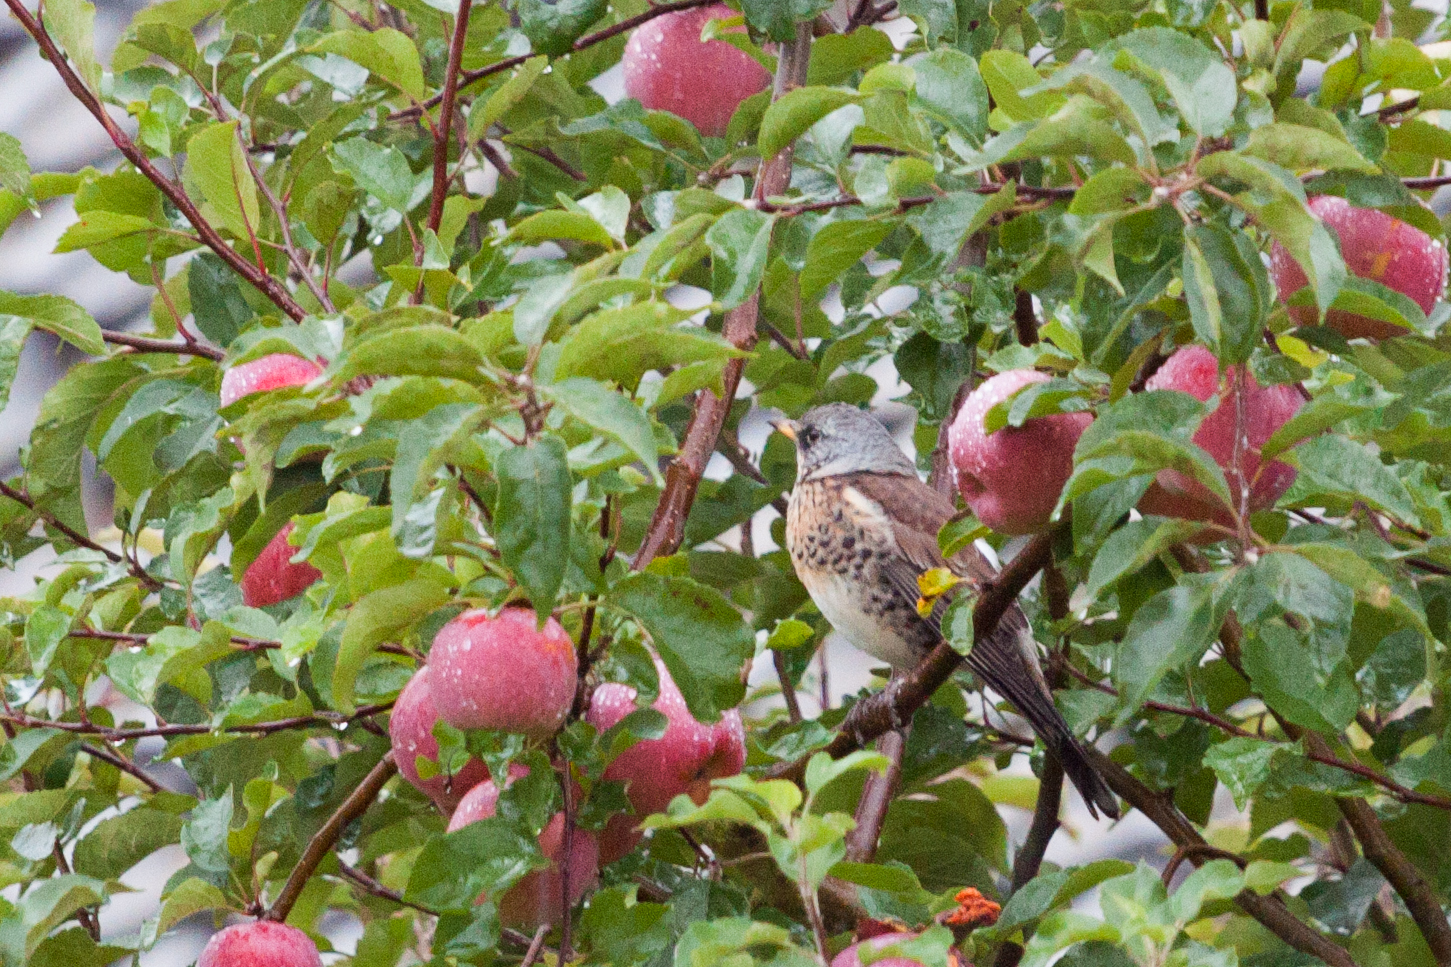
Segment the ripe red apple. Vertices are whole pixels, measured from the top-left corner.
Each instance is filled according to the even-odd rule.
[[[395,760],[401,773],[410,783],[430,797],[444,814],[452,813],[466,793],[479,784],[489,779],[489,770],[482,761],[472,758],[455,775],[447,776],[440,772],[428,779],[419,778],[416,759],[420,756],[437,761],[439,748],[432,731],[439,717],[431,695],[430,668],[425,666],[418,670],[399,695],[390,716],[389,730]]]
[[[750,56],[728,43],[718,40],[701,43],[701,33],[706,21],[739,15],[723,3],[659,16],[636,29],[627,43],[622,60],[626,95],[640,101],[647,109],[671,112],[695,125],[703,135],[718,137],[725,134],[731,117],[742,101],[770,85],[771,74]]]
[[[988,435],[984,423],[987,412],[1026,385],[1050,380],[1050,376],[1027,368],[1001,373],[983,382],[965,400],[949,430],[949,454],[960,493],[981,522],[1001,534],[1032,534],[1045,529],[1073,469],[1073,454],[1078,438],[1093,419],[1090,413],[1064,413],[1032,418],[1019,427],[1006,426]]]
[[[244,572],[240,584],[245,604],[249,607],[260,608],[286,600],[301,593],[321,577],[321,572],[307,562],[291,562],[298,549],[289,544],[289,537],[296,524],[290,522],[274,536]]]
[[[866,939],[851,945],[839,953],[831,962],[831,967],[862,967],[862,954],[868,951],[876,951],[888,946],[912,939],[912,935],[903,933],[887,933]],[[873,967],[926,967],[921,961],[903,956],[887,956],[871,961]]]
[[[1411,298],[1428,314],[1444,291],[1449,255],[1442,243],[1411,225],[1375,209],[1354,207],[1341,197],[1324,195],[1309,200],[1309,208],[1339,239],[1346,266],[1353,275],[1375,281]],[[1406,329],[1343,310],[1330,310],[1325,322],[1348,338],[1387,339],[1408,333]],[[1278,242],[1271,250],[1271,272],[1281,298],[1286,298],[1306,285],[1308,280],[1301,267]],[[1290,313],[1299,325],[1313,324],[1319,314],[1316,306],[1291,307]]]
[[[602,833],[601,858],[608,864],[631,850],[641,837],[634,827],[646,815],[664,811],[674,796],[684,793],[700,804],[708,797],[711,780],[739,774],[745,763],[745,733],[739,712],[730,709],[713,725],[702,724],[692,716],[681,694],[663,663],[655,660],[661,688],[652,708],[667,718],[666,732],[659,738],[639,741],[615,758],[603,775],[606,780],[623,782],[635,815],[613,816]],[[617,683],[604,683],[595,690],[585,719],[602,733],[636,709],[636,689]]]
[[[322,368],[312,361],[286,353],[276,353],[229,368],[223,376],[220,392],[221,406],[225,407],[248,395],[293,386],[305,385],[323,372]]]
[[[564,813],[557,813],[546,825],[539,835],[539,848],[552,865],[548,869],[527,874],[498,900],[499,919],[507,926],[533,930],[543,923],[558,923],[562,916],[563,873],[560,866],[564,851]],[[569,868],[570,906],[576,905],[597,884],[600,863],[598,842],[593,832],[577,828],[572,831]],[[448,826],[448,832],[454,832],[470,823],[494,816],[500,791],[492,779],[475,786],[461,801]],[[528,773],[525,767],[511,766],[511,780]]]
[[[510,607],[493,616],[482,610],[467,611],[447,624],[436,635],[428,662],[433,671],[431,685],[434,704],[443,719],[459,729],[489,729],[522,733],[534,738],[545,738],[559,729],[572,705],[576,688],[577,661],[574,644],[556,620],[549,617],[540,631],[532,609]]]
[[[317,948],[304,932],[286,924],[264,920],[235,924],[212,935],[197,962],[197,967],[323,967]]]
[[[1240,366],[1222,385],[1218,361],[1207,349],[1193,344],[1176,351],[1146,383],[1146,390],[1175,390],[1188,393],[1202,402],[1218,392],[1221,403],[1202,421],[1192,441],[1210,454],[1225,472],[1231,495],[1237,500],[1246,481],[1250,487],[1248,506],[1251,512],[1270,508],[1285,492],[1297,477],[1295,469],[1277,459],[1263,464],[1259,450],[1270,436],[1296,413],[1304,401],[1297,387],[1285,385],[1262,387]],[[1228,526],[1232,519],[1204,487],[1175,471],[1162,471],[1141,500],[1138,508],[1144,513],[1216,522]],[[1245,398],[1247,439],[1238,468],[1234,464],[1234,439],[1236,423],[1236,398],[1242,384],[1248,389]]]

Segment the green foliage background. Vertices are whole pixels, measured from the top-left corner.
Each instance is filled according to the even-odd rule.
[[[1064,870],[1016,861],[997,808],[1034,805],[1038,786],[992,775],[1026,747],[964,716],[972,683],[954,680],[918,712],[874,862],[846,861],[845,838],[875,754],[812,759],[799,788],[784,768],[826,746],[845,710],[800,722],[779,711],[749,722],[750,763],[704,806],[656,818],[649,846],[606,870],[600,890],[547,943],[591,964],[811,964],[866,915],[928,925],[969,884],[1006,904],[1001,922],[963,941],[976,963],[1167,964],[1451,964],[1451,773],[1444,652],[1451,635],[1451,345],[1443,302],[1428,316],[1402,295],[1347,275],[1335,238],[1308,213],[1306,193],[1335,193],[1445,235],[1421,200],[1450,149],[1451,64],[1416,47],[1431,14],[1365,0],[1221,4],[1190,0],[899,0],[898,10],[815,0],[741,0],[754,56],[810,59],[803,84],[746,101],[721,139],[631,101],[607,104],[588,84],[615,64],[644,1],[164,0],[137,15],[107,66],[94,53],[90,3],[47,0],[42,23],[6,0],[128,158],[114,172],[32,173],[16,139],[0,136],[0,223],[67,195],[80,218],[58,243],[156,290],[149,337],[109,334],[61,296],[0,294],[0,383],[7,391],[28,333],[44,328],[91,355],[47,395],[18,477],[0,487],[0,550],[8,562],[53,545],[59,567],[27,597],[3,600],[4,743],[0,756],[0,955],[6,964],[98,966],[147,947],[195,912],[264,912],[301,868],[288,922],[314,932],[325,910],[350,910],[366,925],[353,964],[518,962],[527,944],[474,897],[503,889],[540,860],[533,836],[562,801],[557,782],[518,783],[498,817],[451,836],[426,798],[396,779],[306,867],[305,848],[384,757],[386,710],[448,618],[521,598],[556,614],[578,643],[590,675],[654,691],[653,646],[702,720],[743,703],[745,665],[776,662],[794,687],[827,631],[782,553],[719,539],[783,497],[794,475],[790,447],[775,436],[754,466],[734,432],[751,409],[868,401],[880,390],[867,367],[887,357],[910,387],[924,472],[960,385],[987,372],[1034,365],[1058,377],[1021,395],[994,420],[1092,408],[1046,580],[1023,595],[1072,724],[1086,735],[1113,731],[1114,788],[1164,830],[1187,880],[1112,860]],[[1182,396],[1137,392],[1153,363],[1191,341],[1270,383],[1300,383],[1310,400],[1267,446],[1300,472],[1278,507],[1219,528],[1127,515],[1159,469],[1177,467],[1229,497],[1221,470],[1190,439],[1206,408]],[[449,736],[453,747],[570,770],[580,784],[579,825],[598,828],[623,800],[600,776],[610,756],[657,725],[648,715],[605,737],[574,720],[547,750],[500,735]],[[1292,323],[1260,259],[1277,240],[1308,270],[1315,304],[1350,308],[1405,327],[1406,336],[1374,345]],[[98,943],[92,918],[135,862],[172,843],[189,856],[139,937]],[[325,576],[301,598],[262,610],[243,608],[237,578],[287,520],[300,556]],[[325,362],[322,379],[218,408],[222,370],[279,351]],[[84,452],[115,482],[117,542],[88,537],[79,490]],[[148,735],[196,782],[195,797],[154,787],[130,760]],[[154,717],[127,722],[85,702],[101,678]],[[688,428],[742,374],[743,388],[694,451]],[[868,21],[891,12],[915,24],[900,51]],[[676,308],[665,295],[681,283],[709,292],[708,312]],[[684,493],[717,448],[736,470]],[[1331,62],[1312,96],[1295,96],[1306,59]],[[950,936],[939,926],[918,942],[924,961],[942,963]],[[495,192],[471,194],[465,172],[499,165]],[[964,521],[942,535],[1020,550]],[[663,494],[683,501],[679,535],[655,516]],[[1209,821],[1221,785],[1246,821]],[[1068,910],[1074,898],[1101,884],[1101,917]],[[876,300],[905,284],[918,298],[885,315]],[[774,164],[781,191],[757,190]]]

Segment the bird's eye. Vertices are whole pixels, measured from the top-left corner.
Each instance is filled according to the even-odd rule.
[[[817,428],[809,426],[802,429],[800,436],[802,445],[808,447],[814,444],[820,437],[820,432]]]

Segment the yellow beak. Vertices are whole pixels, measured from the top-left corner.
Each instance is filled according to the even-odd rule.
[[[788,419],[784,419],[776,421],[772,421],[772,425],[775,430],[793,442],[797,441],[797,434],[798,426],[795,421]]]

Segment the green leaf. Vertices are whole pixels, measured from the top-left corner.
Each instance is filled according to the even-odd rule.
[[[355,182],[389,208],[401,212],[407,212],[414,204],[415,195],[427,184],[414,175],[405,156],[396,147],[380,145],[360,136],[337,142],[331,150],[338,171],[352,176]]]
[[[742,0],[740,5],[748,23],[775,41],[784,42],[792,40],[795,36],[797,24],[812,19],[831,6],[832,0]]]
[[[859,102],[860,97],[856,92],[842,88],[809,86],[793,89],[771,104],[763,118],[758,139],[758,150],[763,158],[773,157],[831,112],[847,105]]]
[[[223,794],[213,799],[203,799],[192,810],[180,833],[180,843],[194,866],[205,873],[225,877],[231,870],[231,856],[227,845],[234,809],[232,790],[229,786]]]
[[[994,114],[1003,116],[1004,124],[993,123],[995,128],[1003,130],[1012,123],[1038,120],[1056,112],[1065,102],[1065,95],[1054,89],[1038,89],[1030,96],[1025,97],[1019,92],[1040,86],[1043,78],[1024,55],[1013,50],[995,49],[983,54],[979,61],[982,76],[996,106]]]
[[[30,661],[32,673],[42,677],[46,674],[60,644],[69,633],[73,619],[71,615],[47,604],[42,604],[35,609],[25,621],[25,642]]]
[[[1237,98],[1237,85],[1234,73],[1219,56],[1197,40],[1183,33],[1162,27],[1150,27],[1130,32],[1112,41],[1103,52],[1106,57],[1116,51],[1123,53],[1113,60],[1118,68],[1150,75],[1164,84],[1184,120],[1196,134],[1207,137],[1222,135],[1233,116]]]
[[[1141,606],[1132,619],[1116,654],[1113,669],[1124,706],[1118,717],[1120,724],[1128,721],[1169,670],[1196,664],[1216,638],[1225,610],[1216,605],[1214,584],[1207,580],[1175,586],[1159,593]]]
[[[1185,520],[1148,517],[1137,521],[1128,522],[1110,535],[1096,554],[1090,569],[1086,591],[1091,598],[1097,600],[1106,588],[1127,576],[1137,572],[1167,550],[1190,539],[1200,531],[1201,525],[1197,522]]]
[[[1342,10],[1297,8],[1287,22],[1278,44],[1273,72],[1281,84],[1292,82],[1300,69],[1302,61],[1327,44],[1355,31],[1368,30],[1370,26],[1365,21]]]
[[[1219,780],[1232,795],[1238,808],[1245,809],[1259,789],[1269,778],[1272,758],[1282,749],[1278,744],[1250,737],[1233,737],[1212,746],[1204,755],[1204,765],[1214,770]]]
[[[501,452],[496,461],[498,489],[494,513],[495,539],[505,565],[512,571],[540,615],[552,611],[569,560],[571,487],[567,450],[560,439],[548,435],[528,445],[512,447]]]
[[[107,895],[106,884],[94,878],[75,874],[64,874],[53,878],[38,879],[18,899],[0,924],[0,951],[7,967],[21,967],[30,963],[33,955],[40,944],[55,928],[82,909],[103,903]]]
[[[527,837],[501,818],[487,818],[469,824],[455,832],[430,838],[411,865],[411,871],[404,895],[409,901],[437,909],[466,911],[473,907],[482,892],[498,893],[532,870],[545,864],[533,837]]]
[[[202,212],[210,221],[223,227],[238,239],[247,239],[260,231],[260,213],[256,185],[247,166],[238,134],[238,122],[208,124],[187,141],[187,156],[183,171],[185,186],[203,200]]]
[[[178,815],[153,809],[135,808],[121,815],[102,821],[79,841],[74,849],[73,866],[76,872],[103,880],[114,880],[162,847],[178,842],[183,823]]]
[[[1241,245],[1242,233],[1232,233],[1214,224],[1198,224],[1186,231],[1183,264],[1184,289],[1196,335],[1213,350],[1222,363],[1229,365],[1248,361],[1251,351],[1262,342],[1263,322],[1272,303],[1270,283],[1258,252],[1247,244]]]
[[[636,617],[683,694],[692,715],[702,721],[716,721],[723,711],[737,706],[745,694],[740,671],[755,652],[755,636],[739,614],[716,590],[688,579],[646,572],[630,575],[611,589],[607,597],[611,605]]]
[[[0,322],[9,327],[12,320],[24,320],[36,327],[50,332],[89,355],[104,355],[105,347],[100,327],[88,312],[69,298],[57,295],[23,295],[0,290]]]
[[[356,707],[354,697],[357,680],[364,663],[380,645],[409,631],[417,622],[449,600],[448,589],[432,578],[415,578],[370,592],[354,604],[348,614],[337,656],[331,687],[334,706],[345,714],[352,714]]]
[[[799,277],[800,297],[803,301],[815,299],[832,283],[887,237],[895,227],[891,221],[859,220],[845,220],[826,224],[813,235],[807,248],[805,264]]]
[[[609,6],[606,0],[514,0],[512,6],[518,16],[521,30],[528,37],[535,52],[555,56],[569,53],[573,43],[604,15]]]
[[[1413,526],[1419,526],[1419,518],[1409,492],[1404,484],[1369,446],[1335,435],[1321,435],[1308,440],[1291,451],[1286,459],[1298,468],[1299,474],[1295,485],[1296,491],[1310,495],[1332,495],[1365,502]]]
[[[491,93],[488,98],[476,100],[470,111],[468,119],[468,133],[471,140],[476,140],[486,135],[492,126],[511,110],[525,100],[534,84],[547,68],[549,61],[547,57],[539,56],[525,61],[512,76]]]
[[[760,286],[767,261],[775,218],[771,215],[748,209],[735,209],[718,218],[706,232],[704,238],[712,253],[712,293],[725,309],[735,308],[748,299]]]
[[[99,91],[102,78],[102,68],[96,57],[94,35],[95,7],[85,0],[54,0],[43,7],[43,23],[47,31],[69,58],[82,81],[93,91]]]
[[[652,301],[622,308],[601,310],[585,318],[571,330],[561,344],[555,375],[558,380],[581,376],[617,383],[629,392],[637,388],[641,376],[648,371],[691,362],[711,362],[723,365],[728,360],[745,354],[714,334],[696,327],[677,325],[692,314],[689,310],[676,309],[665,302]]]
[[[914,93],[917,100],[937,117],[979,145],[987,133],[989,106],[988,89],[974,60],[960,51],[949,48],[939,48],[909,62],[915,75]]]
[[[31,187],[31,171],[21,142],[14,135],[0,134],[0,189],[27,201],[32,211],[38,211],[34,194]]]
[[[1276,122],[1253,130],[1242,150],[1247,156],[1258,157],[1292,171],[1346,169],[1372,174],[1379,170],[1349,144],[1320,129],[1294,124]]]
[[[368,69],[374,76],[418,101],[426,99],[426,89],[417,47],[408,36],[392,28],[385,27],[371,31],[351,30],[338,31],[320,38],[310,49],[318,52],[338,54]]]
[[[399,376],[434,376],[481,384],[487,383],[481,371],[486,361],[476,345],[457,330],[441,325],[429,324],[388,330],[361,341],[349,349],[340,366],[339,378],[344,381],[360,375]]]
[[[229,631],[218,622],[209,622],[200,632],[184,626],[168,626],[151,636],[144,648],[115,651],[106,661],[107,670],[117,688],[136,702],[151,704],[160,685],[175,682],[185,691],[204,701],[211,697],[211,683],[204,670],[207,664],[232,653]]]
[[[1356,677],[1362,691],[1384,713],[1389,713],[1403,704],[1427,676],[1426,640],[1423,634],[1413,629],[1403,629],[1382,638],[1369,658],[1357,673]]]
[[[1203,905],[1209,901],[1231,899],[1244,888],[1244,874],[1234,862],[1228,859],[1218,858],[1211,860],[1192,872],[1178,887],[1170,899],[1169,907],[1174,920],[1180,924],[1187,924],[1198,918]]]
[[[804,776],[805,787],[809,797],[814,797],[830,783],[841,776],[854,771],[868,770],[883,773],[890,766],[890,760],[881,753],[864,750],[857,750],[836,760],[824,752],[815,753],[808,762]]]
[[[1349,401],[1339,396],[1326,394],[1311,399],[1273,433],[1261,448],[1261,459],[1268,459],[1281,453],[1347,419],[1373,409],[1368,404]]]
[[[664,484],[658,466],[658,449],[649,417],[640,407],[596,380],[573,378],[540,388],[542,394],[559,406],[572,417],[618,443],[639,459],[658,486]]]

